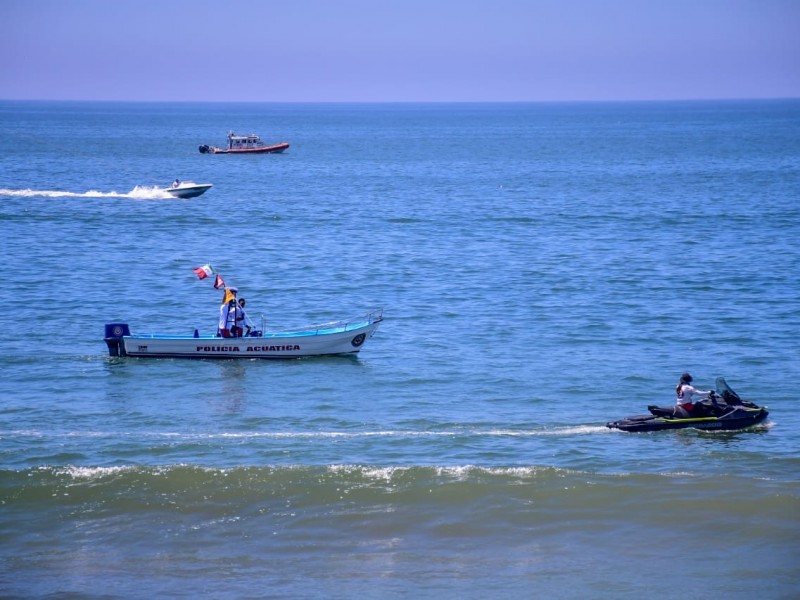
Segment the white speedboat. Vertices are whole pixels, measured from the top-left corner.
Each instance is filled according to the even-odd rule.
[[[246,337],[227,338],[210,335],[199,335],[196,330],[193,335],[145,334],[131,334],[128,324],[122,323],[105,324],[105,340],[110,356],[152,357],[157,358],[256,358],[279,359],[332,355],[357,354],[365,343],[374,333],[382,320],[382,310],[378,309],[355,319],[308,326],[299,329],[270,332],[257,331]]]
[[[163,191],[175,197],[182,198],[191,198],[199,196],[212,187],[213,187],[213,184],[199,184],[192,182],[181,182],[177,180],[170,186],[163,189]]]

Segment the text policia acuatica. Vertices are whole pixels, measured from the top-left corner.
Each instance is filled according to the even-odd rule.
[[[293,345],[281,345],[277,346],[273,345],[257,346],[249,346],[243,349],[237,346],[196,346],[196,352],[203,352],[274,352],[297,351],[301,350],[300,345]]]

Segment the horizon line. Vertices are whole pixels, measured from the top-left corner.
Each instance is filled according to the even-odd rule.
[[[698,98],[670,98],[610,99],[567,99],[535,100],[212,100],[114,99],[72,99],[32,98],[0,98],[0,102],[23,102],[86,103],[171,104],[316,104],[351,104],[373,105],[380,104],[501,104],[569,104],[610,103],[707,102],[768,101],[785,101],[800,100],[800,96],[787,96],[757,97],[720,97]]]

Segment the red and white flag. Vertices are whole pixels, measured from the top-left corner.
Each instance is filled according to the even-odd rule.
[[[193,269],[194,271],[201,280],[215,273],[214,269],[209,263],[200,267]]]
[[[214,286],[215,289],[220,289],[225,287],[225,284],[223,280],[220,275],[217,274],[215,279]]]

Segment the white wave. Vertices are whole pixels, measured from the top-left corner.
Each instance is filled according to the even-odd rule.
[[[76,479],[90,479],[108,476],[130,471],[136,468],[132,466],[89,467],[69,465],[64,467],[54,468],[51,470],[57,475],[66,475]],[[49,467],[39,467],[46,470]]]
[[[493,476],[527,478],[543,475],[556,474],[578,474],[582,472],[575,470],[555,467],[534,465],[509,467],[489,467],[472,464],[461,465],[421,466],[377,466],[353,464],[333,464],[327,466],[327,470],[333,474],[344,475],[356,474],[369,479],[388,481],[412,473],[417,473],[420,469],[428,470],[436,477],[466,480],[475,476]]]
[[[136,186],[128,193],[122,193],[114,191],[108,192],[103,192],[95,190],[91,190],[81,193],[56,190],[41,190],[25,189],[17,190],[0,188],[0,196],[18,197],[79,198],[120,198],[143,199],[173,199],[174,197],[165,191],[157,186]]]
[[[245,465],[233,467],[214,466],[180,463],[155,465],[82,466],[69,464],[61,466],[41,465],[34,469],[39,472],[51,473],[56,476],[65,476],[75,480],[97,480],[122,475],[139,473],[158,476],[168,476],[177,471],[188,469],[192,471],[221,475],[226,477],[241,470],[262,469],[274,472],[298,472],[322,470],[337,476],[358,476],[368,480],[390,482],[410,476],[417,477],[420,472],[427,473],[429,477],[441,478],[464,482],[472,477],[510,477],[522,479],[544,476],[584,475],[585,471],[560,467],[536,465],[497,467],[490,467],[473,464],[453,465],[420,465],[376,466],[367,464],[337,463],[326,465]],[[692,474],[680,474],[666,473],[667,477]]]

